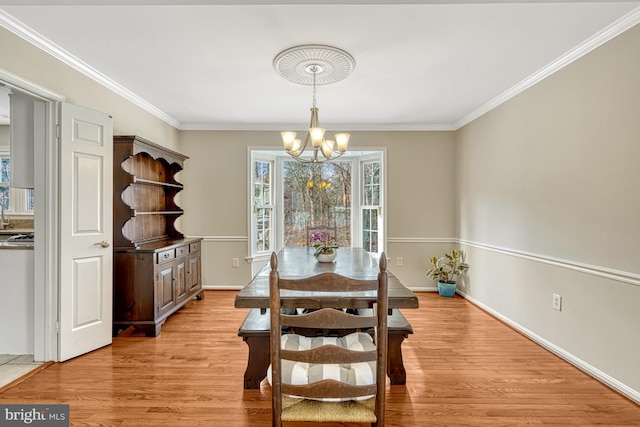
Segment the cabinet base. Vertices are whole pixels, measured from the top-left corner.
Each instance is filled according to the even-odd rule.
[[[147,337],[155,337],[159,335],[163,324],[166,319],[163,319],[160,323],[146,322],[113,322],[112,329],[112,336],[117,337],[120,331],[133,327],[138,331],[142,332]]]
[[[143,333],[147,337],[157,337],[160,333],[162,327],[169,316],[181,308],[188,301],[193,298],[199,301],[204,299],[204,290],[198,290],[196,295],[192,295],[179,305],[169,312],[162,318],[155,321],[112,321],[112,337],[117,337],[120,331],[133,327],[138,331]]]

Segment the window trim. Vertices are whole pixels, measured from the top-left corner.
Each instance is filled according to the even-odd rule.
[[[364,230],[362,222],[364,210],[377,210],[377,234],[378,232],[377,245],[378,250],[375,253],[379,254],[385,251],[386,235],[386,187],[385,160],[384,156],[386,152],[381,155],[376,154],[369,156],[359,158],[359,177],[358,187],[360,191],[358,216],[358,220],[361,222],[359,230],[360,247],[363,247],[363,232]],[[380,187],[378,205],[364,205],[365,189],[364,175],[366,163],[376,163],[380,163],[380,174],[378,186]]]
[[[247,184],[248,194],[247,215],[248,221],[247,228],[248,232],[247,241],[248,261],[252,263],[263,263],[269,260],[270,253],[255,253],[254,248],[254,240],[255,232],[253,224],[253,165],[256,158],[273,160],[275,164],[272,191],[275,196],[274,205],[275,209],[272,242],[274,252],[282,248],[284,239],[282,227],[284,202],[281,190],[283,184],[281,175],[282,161],[290,159],[284,153],[281,147],[267,146],[248,146],[247,151],[247,168],[248,180]],[[352,187],[351,243],[352,247],[362,247],[361,200],[361,165],[363,161],[381,161],[381,207],[379,215],[379,226],[381,230],[378,237],[379,253],[386,251],[387,241],[387,219],[386,194],[388,185],[387,180],[387,147],[359,147],[357,151],[363,153],[359,156],[346,157],[341,160],[352,160]]]
[[[277,251],[278,245],[277,237],[278,233],[278,215],[277,200],[275,197],[278,191],[278,175],[276,163],[276,156],[265,153],[264,151],[255,147],[249,147],[248,178],[248,228],[249,232],[248,241],[248,249],[249,259],[264,260],[268,259],[272,251]],[[267,162],[271,164],[271,202],[272,214],[271,219],[272,223],[271,232],[271,249],[267,251],[259,251],[256,245],[257,225],[256,209],[254,194],[254,171],[255,163],[258,162]]]

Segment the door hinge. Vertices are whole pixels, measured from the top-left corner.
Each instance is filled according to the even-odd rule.
[[[58,321],[56,321],[55,328],[56,333],[59,334],[60,332],[60,322]]]
[[[58,124],[56,124],[56,138],[59,139],[60,139],[60,125]]]

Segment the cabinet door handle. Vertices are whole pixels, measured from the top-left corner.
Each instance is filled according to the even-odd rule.
[[[101,246],[103,248],[108,248],[110,246],[110,242],[106,240],[101,241],[103,242],[95,243],[94,246]]]

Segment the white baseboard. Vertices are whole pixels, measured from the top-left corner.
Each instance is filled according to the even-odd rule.
[[[247,285],[203,285],[202,288],[204,290],[241,290],[245,286]]]
[[[580,359],[567,351],[543,338],[514,321],[504,316],[477,300],[458,290],[457,293],[462,296],[470,302],[526,336],[533,341],[574,366],[606,385],[634,401],[640,404],[640,392],[628,386]]]
[[[407,286],[407,288],[414,292],[437,292],[438,290],[437,286],[425,287]]]

